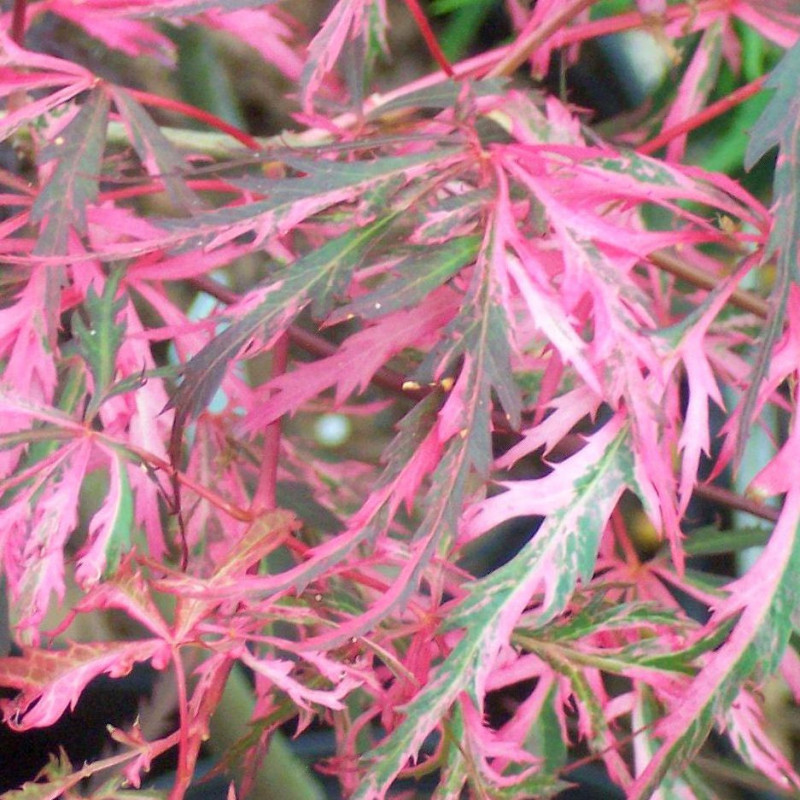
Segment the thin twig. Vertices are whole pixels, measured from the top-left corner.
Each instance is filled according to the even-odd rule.
[[[767,505],[761,502],[737,494],[732,491],[718,486],[697,484],[694,488],[694,494],[707,501],[748,513],[771,522],[777,522],[780,510]]]

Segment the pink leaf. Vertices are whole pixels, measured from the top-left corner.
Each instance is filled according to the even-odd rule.
[[[73,710],[83,691],[91,680],[101,674],[109,674],[112,678],[126,676],[136,662],[151,660],[157,668],[163,668],[170,658],[169,649],[161,640],[143,640],[135,642],[118,642],[70,645],[64,650],[48,650],[25,648],[22,655],[0,659],[0,685],[17,689],[21,692],[13,699],[0,701],[5,722],[13,729],[18,731],[55,724],[69,706]]]

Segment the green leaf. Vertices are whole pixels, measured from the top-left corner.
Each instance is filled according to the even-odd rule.
[[[85,324],[79,312],[74,313],[72,317],[72,332],[77,344],[78,352],[85,361],[92,375],[94,384],[91,400],[85,414],[86,420],[91,420],[97,412],[106,395],[115,377],[117,354],[125,336],[126,326],[124,322],[117,322],[117,317],[126,304],[126,297],[114,300],[123,275],[123,269],[115,269],[105,282],[102,295],[98,296],[93,286],[89,286],[86,294],[85,309],[88,320]]]
[[[554,671],[563,676],[568,680],[576,702],[581,706],[589,721],[589,747],[593,752],[598,754],[608,750],[612,752],[617,749],[618,745],[611,731],[606,714],[595,688],[587,678],[586,671],[566,658],[561,657],[560,653],[549,649],[538,653]]]
[[[556,770],[538,768],[534,774],[515,778],[517,772],[516,765],[512,763],[504,770],[502,785],[498,785],[497,777],[481,767],[486,758],[468,732],[464,723],[462,707],[458,703],[454,708],[450,719],[443,724],[446,745],[444,750],[445,760],[435,792],[432,800],[448,800],[461,796],[465,783],[473,789],[471,796],[513,800],[524,798],[544,798],[553,797],[567,788],[568,784],[555,777]],[[556,727],[553,745],[563,744],[560,730]]]
[[[750,132],[750,141],[745,154],[745,167],[749,170],[776,145],[780,148],[774,175],[774,208],[775,222],[769,241],[769,247],[765,259],[777,251],[781,262],[785,264],[795,282],[800,275],[800,268],[798,264],[798,241],[800,237],[800,205],[797,201],[797,190],[800,185],[800,41],[784,55],[765,83],[765,89],[774,89],[775,93]]]
[[[683,544],[687,556],[706,556],[740,552],[752,547],[763,547],[769,539],[769,531],[762,527],[757,526],[720,530],[715,526],[706,526],[693,531]]]
[[[452,240],[440,245],[414,248],[413,252],[402,259],[392,270],[392,277],[383,282],[377,289],[362,296],[337,311],[332,321],[343,319],[350,315],[371,319],[391,313],[402,308],[411,308],[473,260],[477,254],[482,236],[468,236]]]
[[[542,703],[541,710],[526,738],[526,747],[532,754],[541,757],[543,764],[543,771],[551,774],[555,774],[563,769],[567,760],[567,744],[564,740],[562,733],[561,722],[556,710],[560,702],[558,686],[554,681]]]
[[[453,388],[453,394],[460,397],[460,403],[447,403],[442,411],[442,418],[448,429],[467,436],[472,464],[480,474],[487,474],[492,457],[491,434],[492,390],[496,393],[512,427],[519,428],[521,412],[521,399],[511,366],[511,328],[491,264],[496,243],[492,235],[481,252],[468,290],[458,314],[443,332],[442,340],[428,355],[414,376],[422,383],[433,382],[462,362],[461,371]]]
[[[600,631],[608,631],[622,629],[631,629],[638,626],[651,628],[658,625],[676,626],[677,621],[675,612],[669,609],[665,609],[653,602],[608,603],[599,595],[583,608],[574,608],[568,620],[555,622],[540,631],[541,637],[554,642],[576,641]]]
[[[112,453],[109,487],[108,493],[101,507],[93,517],[89,526],[89,534],[92,541],[86,552],[79,558],[76,572],[81,583],[87,585],[96,583],[101,577],[109,577],[115,575],[119,567],[122,555],[130,549],[132,532],[134,528],[134,502],[125,462],[118,453]]]
[[[58,255],[67,253],[69,232],[72,228],[80,234],[87,233],[86,206],[97,199],[102,156],[104,151],[110,103],[107,93],[101,88],[93,90],[74,118],[55,139],[43,148],[39,159],[41,163],[57,160],[53,173],[38,195],[30,213],[31,220],[35,222],[45,221],[33,251],[35,255]]]
[[[481,188],[446,197],[433,204],[427,209],[419,227],[414,233],[415,242],[434,244],[457,235],[459,227],[463,230],[466,224],[480,226],[480,219],[487,206],[493,202],[493,194],[487,189]]]
[[[431,800],[448,800],[455,797],[461,797],[463,789],[468,777],[466,762],[462,745],[465,739],[465,727],[460,707],[456,706],[448,719],[444,720],[442,725],[445,742],[444,754],[444,762],[441,767],[438,782]]]
[[[643,682],[636,694],[636,704],[633,714],[634,728],[637,732],[637,743],[644,761],[652,757],[658,747],[659,743],[653,732],[665,711],[657,701],[652,688]],[[717,800],[718,796],[706,786],[703,780],[691,766],[677,775],[666,775],[657,789],[664,800],[683,800],[687,797],[695,797],[699,800]]]

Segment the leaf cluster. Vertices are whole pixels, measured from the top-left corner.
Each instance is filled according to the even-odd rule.
[[[16,693],[0,702],[5,723],[18,732],[53,725],[101,674],[119,679],[144,662],[174,687],[175,728],[156,731],[145,718],[112,733],[114,755],[81,767],[62,752],[8,798],[74,796],[97,773],[107,777],[91,797],[153,797],[146,778],[155,757],[177,752],[171,799],[185,797],[218,710],[242,666],[255,676],[248,729],[219,761],[237,777],[237,796],[259,796],[259,762],[282,728],[322,725],[335,742],[326,765],[349,798],[387,798],[404,780],[435,781],[434,798],[556,796],[585,757],[631,797],[721,797],[697,756],[713,729],[725,735],[741,762],[777,787],[800,789],[794,763],[773,743],[760,707],[762,685],[779,674],[796,693],[800,498],[796,398],[800,296],[797,284],[797,103],[800,18],[789,4],[739,3],[508,3],[509,42],[451,65],[446,58],[464,46],[448,27],[443,52],[417,0],[402,5],[439,69],[379,94],[372,85],[392,42],[383,0],[340,0],[307,30],[281,4],[254,0],[45,3],[17,1],[0,23],[0,137],[17,155],[0,174],[4,207],[0,239],[7,277],[0,284],[0,566],[10,601],[15,650],[0,660],[0,684]],[[140,89],[135,70],[158,59],[166,70],[181,69],[170,26],[192,26],[202,41],[244,44],[291,82],[298,130],[259,140],[208,110]],[[544,80],[553,57],[576,59],[584,43],[631,29],[643,30],[672,60],[664,88],[633,113],[600,127]],[[743,158],[747,168],[778,146],[770,208],[730,176],[703,168],[702,125],[764,90],[771,91]],[[719,99],[718,75],[738,74],[737,54],[755,37],[786,53],[775,69]],[[130,66],[131,75],[36,44],[50,25],[66,25]],[[328,447],[314,435],[314,424],[333,417],[359,433],[346,447]],[[725,572],[707,557],[762,545],[753,568]],[[475,21],[489,6],[452,2],[436,8]],[[742,454],[767,442],[748,487]],[[698,527],[698,503],[712,500],[719,525]],[[85,622],[123,616],[128,624],[100,635]],[[202,130],[163,124],[162,111],[191,118]],[[741,514],[761,516],[770,526],[754,530]],[[319,787],[309,778],[297,796],[313,797]]]

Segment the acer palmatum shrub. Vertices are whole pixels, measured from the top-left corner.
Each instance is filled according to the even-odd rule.
[[[83,764],[56,750],[39,777],[4,797],[154,797],[147,774],[154,759],[173,753],[174,781],[164,796],[182,799],[233,686],[249,705],[240,742],[226,744],[218,768],[238,777],[229,797],[260,796],[261,758],[273,742],[286,782],[298,767],[282,736],[315,726],[335,739],[335,751],[318,764],[350,798],[383,798],[425,775],[433,798],[521,798],[557,795],[580,764],[598,764],[628,798],[729,796],[723,779],[800,792],[790,755],[775,743],[763,710],[766,681],[800,694],[796,607],[800,604],[800,430],[795,411],[800,348],[797,181],[800,14],[793,4],[750,0],[507,3],[508,43],[450,64],[416,0],[395,5],[393,15],[413,20],[435,66],[420,79],[377,93],[372,78],[387,59],[387,10],[382,0],[338,0],[318,23],[293,21],[294,6],[250,0],[17,0],[2,18],[0,88],[4,99],[0,294],[0,550],[15,647],[0,662],[3,720],[15,732],[51,726],[76,705],[90,681],[147,664],[161,676],[134,723],[110,728],[111,749]],[[181,31],[243,48],[281,74],[293,130],[262,140],[167,93]],[[666,79],[635,111],[598,125],[552,82],[538,83],[558,55],[564,67],[600,36],[634,30],[647,32],[646,48],[667,54]],[[773,195],[765,205],[717,166],[740,178],[777,144]],[[360,432],[349,449],[322,446],[312,430],[328,411]],[[691,556],[735,552],[762,543],[751,568],[726,572]],[[722,763],[697,755],[713,730],[727,742]],[[714,523],[697,530],[698,499],[716,504]],[[320,797],[317,779],[305,775],[293,790],[297,797]],[[758,516],[771,522],[764,536],[750,525]],[[742,458],[756,440],[766,456]],[[466,14],[470,3],[438,4]]]

